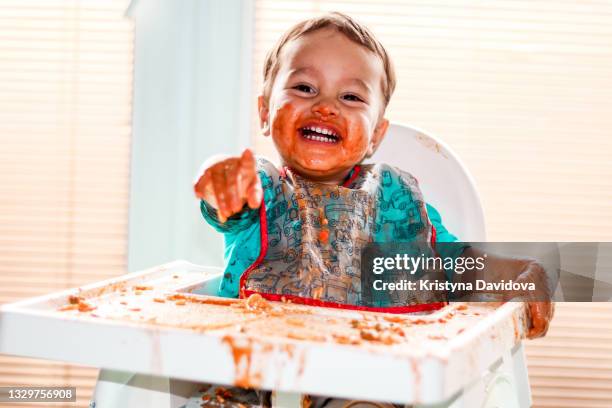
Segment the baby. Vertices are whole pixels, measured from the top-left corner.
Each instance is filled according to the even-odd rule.
[[[455,237],[446,230],[436,209],[426,204],[414,178],[407,173],[384,164],[362,165],[363,160],[372,155],[383,140],[389,123],[383,114],[395,87],[395,75],[389,55],[367,28],[346,15],[334,13],[299,23],[283,35],[264,61],[264,89],[258,100],[260,123],[263,135],[272,138],[281,160],[280,169],[264,159],[256,160],[248,149],[239,157],[213,157],[204,164],[194,188],[196,196],[200,198],[202,214],[208,222],[225,236],[227,265],[219,294],[227,297],[247,296],[256,292],[271,300],[289,299],[295,302],[331,306],[362,308],[360,292],[360,251],[367,242],[413,242],[432,247],[438,242],[456,241]],[[527,260],[488,257],[487,269],[506,279],[537,281],[545,275],[537,263]],[[552,315],[551,303],[533,302],[530,307],[533,322],[529,337],[538,337],[545,333]],[[400,299],[386,306],[385,311],[406,312],[438,308],[441,304],[417,299]],[[386,214],[406,207],[405,226],[384,223]],[[478,257],[476,250],[467,246],[457,246],[461,256]],[[404,203],[394,203],[391,197],[398,197]]]
[[[227,266],[218,295],[232,297],[245,297],[257,293],[270,300],[284,300],[313,305],[381,310],[401,313],[435,309],[444,304],[439,299],[411,297],[385,299],[385,304],[366,304],[361,295],[361,249],[369,242],[408,242],[433,251],[437,242],[457,241],[445,228],[436,209],[426,203],[413,176],[399,169],[383,164],[364,164],[384,139],[389,123],[384,114],[395,87],[395,76],[391,61],[384,48],[367,28],[342,13],[334,13],[298,23],[282,36],[265,60],[263,93],[257,99],[262,133],[273,140],[281,161],[279,168],[264,159],[255,159],[250,150],[245,150],[240,157],[213,157],[204,164],[194,187],[204,218],[225,237]],[[487,271],[495,270],[497,276],[522,281],[536,281],[545,275],[538,264],[530,260],[508,259],[490,256],[487,261]],[[552,315],[551,302],[530,302],[532,322],[529,337],[544,336]],[[478,250],[459,244],[457,256],[479,257]],[[403,211],[403,225],[385,222],[388,216]]]

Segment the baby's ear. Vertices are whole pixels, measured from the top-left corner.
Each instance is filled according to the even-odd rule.
[[[384,138],[386,134],[389,125],[389,121],[385,118],[381,118],[374,131],[368,147],[367,156],[368,158],[373,155]]]
[[[270,132],[269,113],[268,102],[263,94],[258,97],[258,109],[260,121],[260,128],[264,136],[269,136]]]

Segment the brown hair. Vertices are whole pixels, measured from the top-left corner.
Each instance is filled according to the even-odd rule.
[[[272,84],[278,72],[280,64],[280,54],[284,46],[290,41],[301,37],[317,30],[329,27],[333,27],[343,34],[352,41],[366,48],[380,57],[382,61],[385,74],[381,86],[384,99],[384,107],[388,105],[396,84],[395,72],[391,61],[384,47],[374,36],[367,27],[363,25],[346,15],[338,12],[334,12],[303,21],[297,24],[283,34],[274,47],[267,55],[264,64],[264,97],[268,98]]]

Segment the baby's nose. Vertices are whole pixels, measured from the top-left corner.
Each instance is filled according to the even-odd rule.
[[[339,111],[335,104],[328,100],[322,100],[315,103],[312,108],[312,112],[319,115],[323,117],[335,117],[339,115]]]

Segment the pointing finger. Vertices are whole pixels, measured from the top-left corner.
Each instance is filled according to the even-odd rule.
[[[249,187],[247,191],[247,201],[250,208],[254,209],[259,207],[261,203],[263,197],[263,193],[261,183],[258,176],[255,176],[255,178]]]
[[[255,158],[250,149],[246,149],[243,153],[240,158],[240,167],[239,171],[240,175],[240,181],[239,185],[241,198],[246,199],[248,198],[248,189],[252,186],[253,181],[257,179],[256,168],[256,163]]]

